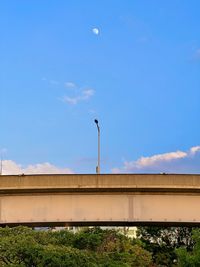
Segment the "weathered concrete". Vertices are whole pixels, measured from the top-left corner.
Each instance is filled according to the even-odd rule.
[[[92,225],[127,225],[148,224],[152,223],[161,224],[185,224],[189,225],[196,224],[200,224],[200,175],[178,175],[174,174],[166,175],[115,174],[109,175],[33,175],[11,176],[0,176],[0,225],[7,225],[25,224],[36,225],[83,225],[87,224]]]
[[[16,175],[0,176],[0,193],[6,190],[14,190],[17,194],[17,191],[24,190],[53,190],[57,189],[70,190],[70,189],[80,191],[83,189],[85,191],[89,190],[96,191],[103,191],[113,189],[119,189],[119,191],[128,190],[132,191],[139,190],[155,190],[159,191],[170,190],[174,191],[179,190],[200,190],[200,175],[174,174],[111,174],[99,175],[87,174],[83,175],[75,174],[70,174],[66,175],[22,175],[20,176]]]

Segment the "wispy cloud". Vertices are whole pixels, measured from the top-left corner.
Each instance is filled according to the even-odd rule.
[[[66,88],[70,88],[73,89],[77,87],[75,83],[73,82],[67,81],[69,82],[65,82],[64,85]]]
[[[52,79],[48,79],[45,77],[43,77],[42,80],[43,81],[50,84],[51,85],[55,85],[53,86],[58,85],[61,83],[59,81]]]
[[[73,97],[69,96],[64,96],[62,99],[64,102],[69,104],[74,105],[78,104],[80,102],[88,100],[94,95],[95,91],[92,89],[85,89],[81,91],[80,94]]]
[[[195,155],[196,153],[200,152],[200,146],[193,146],[195,147],[191,147],[189,151],[189,152],[191,155]]]
[[[52,85],[59,85],[59,81],[55,80],[51,80],[48,82]]]
[[[82,93],[82,98],[83,100],[87,100],[88,99],[94,95],[94,90],[92,89],[86,89],[88,90],[84,90]]]
[[[47,83],[53,86],[58,86],[62,88],[66,88],[65,90],[66,92],[66,89],[74,89],[72,90],[68,90],[66,94],[62,97],[59,97],[59,99],[66,103],[71,105],[75,105],[81,102],[89,100],[95,93],[95,90],[90,88],[84,87],[79,87],[75,82],[71,81],[67,81],[64,83],[62,83],[56,80],[52,80],[48,79],[45,77],[43,77],[42,80]]]
[[[116,168],[112,169],[113,174],[114,173],[123,172],[127,173],[128,172],[134,172],[139,173],[143,172],[145,173],[160,172],[173,173],[171,172],[178,173],[200,173],[200,146],[195,146],[190,148],[187,152],[182,151],[178,151],[160,154],[158,154],[148,157],[142,157],[135,161],[126,161],[124,162],[122,167],[120,168]]]
[[[73,105],[76,105],[79,101],[80,100],[79,96],[75,97],[64,96],[63,99],[62,97],[63,102]]]
[[[3,160],[2,165],[2,174],[7,175],[12,175],[16,174],[16,175],[24,173],[22,174],[69,174],[74,172],[69,168],[60,168],[47,162],[43,163],[40,163],[26,166],[22,166],[22,165],[15,162],[16,161],[8,160]]]
[[[177,159],[181,159],[186,157],[187,155],[187,153],[180,151],[175,151],[177,152],[173,152],[167,153],[154,155],[150,157],[142,157],[135,162],[126,162],[126,168],[132,168],[132,166],[137,166],[135,167],[140,168],[156,165],[160,162],[169,162]]]

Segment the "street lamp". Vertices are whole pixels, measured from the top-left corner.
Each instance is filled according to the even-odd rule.
[[[96,118],[94,121],[97,127],[98,133],[98,163],[96,167],[96,174],[100,174],[100,128],[98,122],[98,121]]]

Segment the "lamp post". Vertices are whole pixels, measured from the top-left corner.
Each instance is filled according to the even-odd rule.
[[[3,152],[5,151],[1,150],[0,151],[0,175],[4,174],[3,173]]]
[[[3,160],[1,155],[0,164],[0,175],[2,175],[3,169]]]
[[[97,127],[98,133],[98,163],[96,167],[96,174],[100,174],[100,128],[98,122],[98,121],[96,118],[94,121]]]

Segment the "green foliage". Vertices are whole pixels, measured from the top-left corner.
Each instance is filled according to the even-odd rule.
[[[138,243],[130,239],[114,230],[103,230],[99,228],[87,228],[75,234],[67,230],[55,231],[37,231],[27,227],[23,227],[10,228],[0,228],[0,266],[3,267],[7,266],[12,267],[77,267],[107,267],[131,267],[146,267],[151,265],[151,253],[147,251]]]
[[[177,255],[175,250],[180,247],[184,247],[188,250],[191,250],[193,246],[192,228],[182,227],[166,227],[168,228],[161,227],[157,227],[154,226],[150,227],[139,227],[138,231],[138,235],[144,244],[144,248],[152,253],[153,261],[156,266],[175,266],[177,259]]]
[[[97,227],[98,228],[90,228],[78,233],[76,236],[74,246],[80,249],[85,249],[90,250],[96,253],[98,260],[99,266],[109,266],[107,267],[116,266],[122,266],[126,267],[129,266],[133,266],[142,267],[149,266],[151,262],[151,253],[150,253],[137,244],[133,244],[132,240],[121,234],[117,231],[112,229],[107,230],[103,230]]]
[[[74,233],[65,229],[60,231],[48,230],[41,230],[39,231],[26,227],[21,226],[13,228],[0,228],[0,267],[69,267],[150,267],[162,267],[166,266],[193,267],[200,267],[200,230],[197,229],[192,232],[192,228],[169,227],[171,228],[155,227],[140,227],[138,232],[139,238],[131,239],[118,231],[111,229],[104,230],[98,227],[92,228],[85,228],[74,234]]]
[[[192,250],[187,250],[187,248],[181,247],[183,248],[178,248],[176,251],[178,258],[178,266],[183,267],[199,267],[200,265],[200,229],[194,229],[192,233],[192,237],[194,241],[194,245]]]
[[[101,243],[103,240],[104,231],[99,228],[89,228],[82,231],[78,232],[75,236],[73,243],[73,246],[76,248],[81,249],[85,249],[95,251],[97,248]]]
[[[192,231],[192,228],[184,227],[157,227],[154,226],[150,227],[139,227],[138,230],[138,237],[140,237],[143,242],[148,243],[155,243],[159,245],[160,246],[165,246],[169,247],[176,248],[183,246],[187,247],[187,249],[189,249],[193,247]]]

